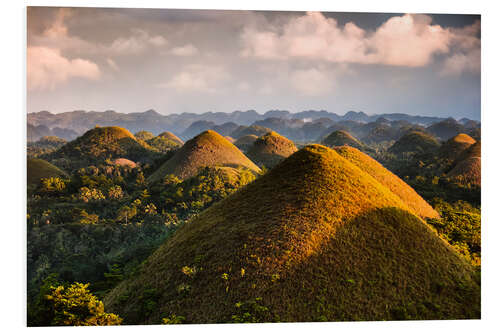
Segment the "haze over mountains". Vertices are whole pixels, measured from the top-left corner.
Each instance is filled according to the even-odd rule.
[[[283,110],[271,110],[263,114],[259,114],[254,110],[229,112],[207,112],[199,114],[189,113],[163,115],[153,110],[143,112],[126,114],[113,111],[98,112],[94,111],[74,111],[55,114],[45,111],[27,114],[28,128],[28,141],[35,141],[44,136],[54,135],[70,140],[96,126],[117,126],[125,128],[134,133],[140,131],[151,131],[155,136],[165,131],[171,131],[182,139],[187,140],[207,129],[212,129],[223,135],[230,135],[240,126],[256,125],[269,128],[293,140],[308,140],[319,133],[334,125],[341,129],[349,128],[352,132],[353,127],[378,121],[370,127],[376,127],[380,131],[382,127],[391,129],[396,121],[400,125],[418,125],[426,127],[444,120],[446,118],[408,115],[400,113],[369,115],[363,112],[350,111],[341,116],[324,110],[318,111],[312,110],[295,113]],[[449,127],[461,129],[471,129],[478,126],[478,122],[464,118],[457,121],[450,118],[445,130],[450,132]],[[438,126],[433,132],[441,131]],[[358,129],[368,132],[368,128]],[[358,134],[353,130],[354,135]]]

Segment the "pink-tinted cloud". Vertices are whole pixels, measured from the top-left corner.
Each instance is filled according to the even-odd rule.
[[[163,88],[174,89],[178,92],[184,93],[189,92],[217,93],[221,85],[228,81],[230,77],[229,73],[223,67],[194,64],[188,66],[178,73],[173,76],[168,82],[158,85],[158,87]]]
[[[191,44],[187,44],[187,45],[176,47],[171,50],[170,53],[177,56],[192,56],[198,54],[199,50],[193,45]]]
[[[254,26],[245,28],[241,36],[243,48],[240,54],[244,57],[252,57],[278,60],[295,58],[316,61],[343,63],[380,64],[395,66],[420,67],[430,64],[436,54],[448,54],[455,55],[450,51],[471,50],[477,50],[480,46],[480,41],[477,36],[479,29],[479,23],[460,29],[451,29],[432,24],[430,16],[408,14],[390,18],[374,31],[365,31],[351,22],[340,27],[334,18],[326,18],[323,14],[316,12],[310,12],[303,16],[291,18],[282,28],[270,27],[262,31]]]
[[[88,60],[78,58],[70,60],[62,56],[59,50],[43,47],[28,47],[27,52],[27,85],[29,90],[49,90],[54,89],[57,85],[65,82],[71,78],[82,78],[92,80],[97,80],[100,76],[100,71],[98,66],[94,63]]]

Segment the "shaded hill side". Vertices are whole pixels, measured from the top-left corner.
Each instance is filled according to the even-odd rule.
[[[423,132],[417,131],[412,131],[404,135],[391,146],[388,151],[392,153],[398,154],[407,153],[427,153],[435,151],[439,148],[439,142],[435,138],[428,134]]]
[[[322,143],[327,146],[332,147],[338,146],[342,146],[346,145],[360,149],[364,148],[364,145],[357,139],[352,136],[349,132],[342,130],[338,130],[333,132],[323,139]]]
[[[470,184],[478,186],[481,186],[481,157],[470,157],[468,158],[457,163],[457,164],[447,175],[459,183],[465,185]]]
[[[253,144],[246,154],[253,162],[262,167],[271,168],[273,167],[285,158],[297,151],[297,148],[293,142],[273,131],[272,131],[254,141]]]
[[[39,185],[41,178],[59,177],[66,178],[69,176],[66,173],[52,164],[44,160],[40,159],[27,159],[27,185]]]
[[[407,211],[407,206],[392,192],[372,177],[331,149],[314,144],[298,151],[261,177],[205,211],[183,226],[144,263],[136,275],[118,285],[104,300],[107,310],[122,315],[127,323],[159,323],[163,317],[184,316],[187,323],[211,323],[233,321],[254,321],[385,320],[400,319],[410,313],[413,319],[478,318],[480,311],[479,287],[473,277],[473,268],[421,220]],[[148,304],[154,303],[154,311],[148,311]]]
[[[169,159],[157,170],[148,178],[149,183],[161,180],[166,174],[172,174],[182,179],[194,176],[201,167],[222,166],[240,166],[245,167],[255,172],[259,172],[261,170],[252,162],[235,146],[219,134],[209,129],[188,141],[177,151],[173,157]]]
[[[444,158],[450,160],[454,160],[458,158],[462,152],[466,150],[477,141],[465,133],[461,133],[443,143],[439,149],[439,157]]]
[[[342,156],[363,170],[389,189],[394,193],[405,203],[406,203],[413,213],[422,218],[438,218],[439,214],[421,197],[416,193],[414,189],[371,157],[361,152],[355,148],[344,146],[342,147],[336,147],[335,150]]]
[[[234,142],[234,145],[244,152],[245,152],[249,149],[250,149],[253,144],[258,138],[258,136],[257,135],[249,134],[251,135],[246,135],[241,137]]]

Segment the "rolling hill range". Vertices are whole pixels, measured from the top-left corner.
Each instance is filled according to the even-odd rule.
[[[297,148],[293,142],[273,131],[256,139],[253,144],[249,149],[246,154],[253,162],[262,167],[271,168],[273,167],[281,161],[297,151]]]
[[[54,177],[67,178],[68,176],[66,173],[57,167],[46,161],[41,159],[33,159],[27,158],[27,185],[39,185],[41,178],[47,178]]]
[[[319,145],[310,145],[293,154],[261,177],[203,212],[181,228],[142,264],[138,272],[111,291],[104,300],[107,310],[122,316],[127,324],[160,323],[162,318],[183,316],[186,323],[290,321],[325,321],[480,318],[480,289],[471,266],[419,218],[395,192],[365,171],[364,159],[352,158],[353,163],[333,150]],[[148,310],[148,304],[154,304],[154,311]]]
[[[145,143],[136,139],[128,130],[118,127],[96,127],[74,140],[66,144],[56,151],[48,155],[47,159],[51,160],[54,164],[62,166],[69,169],[86,165],[90,163],[102,162],[107,159],[126,158],[135,162],[139,162],[149,161],[156,156],[155,152]]]
[[[200,168],[205,167],[219,166],[244,167],[256,172],[261,170],[251,161],[235,146],[219,134],[209,129],[188,141],[168,160],[148,178],[149,183],[161,180],[166,174],[172,174],[181,179],[184,179],[196,175]]]

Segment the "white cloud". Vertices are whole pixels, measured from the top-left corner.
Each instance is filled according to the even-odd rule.
[[[191,44],[187,44],[187,45],[176,47],[171,50],[170,53],[177,56],[192,56],[198,54],[199,51],[198,50],[195,46]]]
[[[317,96],[326,94],[332,91],[334,86],[334,80],[332,76],[325,73],[315,68],[310,69],[293,71],[290,76],[292,86],[300,93],[307,96]]]
[[[228,73],[224,68],[215,66],[209,66],[194,64],[196,65],[189,65],[182,71],[173,76],[168,82],[158,85],[162,88],[174,89],[179,92],[187,93],[192,92],[217,93],[221,89],[221,85],[228,81],[230,77]]]
[[[280,28],[270,27],[264,30],[251,26],[246,27],[240,37],[243,47],[240,54],[244,57],[252,57],[275,60],[296,58],[306,60],[342,63],[381,64],[396,66],[418,67],[425,66],[432,62],[435,55],[440,54],[450,54],[451,50],[477,49],[481,44],[477,34],[480,28],[479,23],[460,29],[449,29],[431,23],[431,17],[426,15],[414,15],[408,14],[390,18],[374,31],[363,30],[351,22],[340,27],[334,18],[326,18],[323,14],[316,12],[310,12],[303,16],[292,18]]]
[[[97,80],[100,76],[100,71],[98,66],[94,63],[88,60],[78,58],[70,60],[62,56],[60,50],[42,47],[28,47],[27,52],[27,84],[29,90],[40,90],[53,89],[59,84],[65,82],[69,79],[74,77],[92,80]]]

